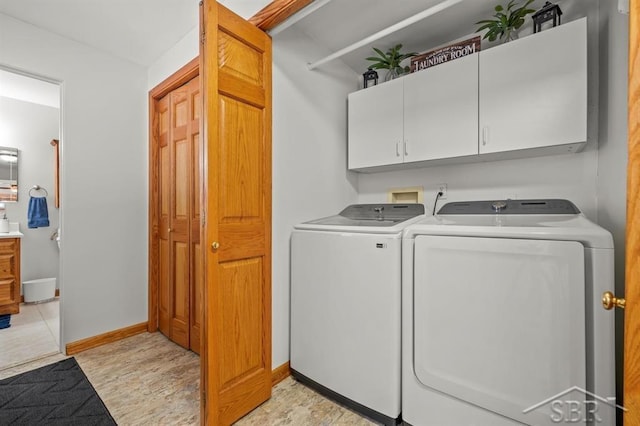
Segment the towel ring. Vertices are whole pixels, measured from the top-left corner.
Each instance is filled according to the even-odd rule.
[[[46,197],[47,195],[48,197],[48,193],[46,189],[38,185],[34,185],[29,191],[29,196],[33,196],[32,193],[34,191],[44,191]]]

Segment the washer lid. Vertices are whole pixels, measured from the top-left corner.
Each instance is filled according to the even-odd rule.
[[[328,230],[332,230],[350,232],[369,232],[392,233],[399,232],[414,219],[424,215],[425,210],[423,204],[386,204],[357,204],[348,206],[337,215],[327,217],[314,220],[297,225],[295,229]]]
[[[587,219],[582,213],[560,213],[560,211],[570,211],[573,204],[565,200],[546,200],[547,205],[538,205],[530,209],[549,209],[544,214],[528,213],[512,213],[519,209],[512,205],[513,200],[508,200],[508,207],[499,213],[455,213],[443,214],[442,211],[463,210],[469,208],[475,212],[478,206],[474,204],[479,202],[459,203],[449,203],[454,205],[444,210],[448,205],[444,206],[436,216],[429,217],[408,227],[405,231],[404,238],[413,238],[418,235],[475,236],[482,237],[533,239],[574,241],[580,241],[585,247],[613,249],[613,240],[611,234],[606,230]],[[561,202],[561,209],[552,208],[555,202]],[[521,200],[520,201],[530,202],[533,200]],[[487,212],[486,203],[483,208]],[[522,209],[529,208],[526,204]]]

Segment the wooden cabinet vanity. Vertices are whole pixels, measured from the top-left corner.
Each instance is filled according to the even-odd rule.
[[[0,238],[0,315],[9,314],[18,314],[19,310],[21,298],[20,285],[21,281],[20,264],[20,254],[21,242],[20,238]]]

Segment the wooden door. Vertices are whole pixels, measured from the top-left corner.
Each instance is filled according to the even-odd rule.
[[[159,207],[160,215],[159,238],[159,292],[158,311],[160,331],[181,346],[199,352],[200,346],[200,326],[202,311],[202,268],[200,242],[200,172],[201,166],[199,141],[201,102],[200,98],[199,77],[195,78],[168,94],[157,102],[159,151]]]
[[[170,93],[158,101],[155,108],[157,116],[158,171],[158,181],[159,227],[157,231],[158,239],[158,260],[157,264],[158,288],[158,327],[165,336],[170,337],[171,297],[170,257],[169,242],[171,191],[171,165],[169,140],[170,134],[170,124],[169,109]]]
[[[271,391],[271,65],[271,40],[266,34],[212,0],[204,0],[203,10],[204,42],[201,56],[204,94],[206,181],[206,227],[205,232],[206,268],[203,370],[202,377],[203,401],[202,422],[213,425],[230,424],[270,397]]]
[[[188,84],[173,91],[170,95],[170,104],[171,130],[169,139],[171,164],[170,197],[169,245],[170,265],[170,339],[187,349],[189,346],[189,309],[190,293],[189,289],[190,269],[189,253],[190,217],[190,173],[191,143],[189,134],[190,120]]]
[[[202,299],[204,279],[203,254],[200,235],[202,230],[201,217],[201,175],[202,165],[200,131],[200,120],[202,105],[202,99],[200,93],[200,78],[196,77],[188,83],[189,113],[190,120],[189,125],[190,153],[189,166],[190,198],[190,254],[189,258],[190,266],[190,282],[189,290],[190,294],[189,309],[190,317],[189,348],[195,352],[200,354],[201,342],[201,327],[203,311],[203,303]]]
[[[628,126],[628,145],[629,153],[627,177],[627,218],[625,267],[626,271],[625,294],[626,299],[624,340],[624,405],[627,410],[624,415],[624,421],[626,425],[640,425],[640,1],[632,0],[630,6],[629,51]]]

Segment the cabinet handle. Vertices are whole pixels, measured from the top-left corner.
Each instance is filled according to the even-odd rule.
[[[483,146],[487,144],[489,139],[489,128],[485,126],[484,128],[483,126],[482,139]]]
[[[398,157],[400,156],[400,152],[399,147],[400,142],[397,142],[396,145],[396,156]]]
[[[409,155],[407,146],[408,144],[406,140],[404,143],[404,155],[407,156]]]

